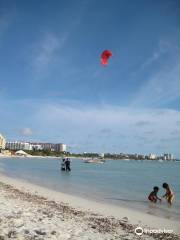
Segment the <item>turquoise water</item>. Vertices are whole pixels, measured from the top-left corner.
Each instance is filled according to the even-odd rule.
[[[69,173],[60,171],[60,160],[56,159],[20,158],[6,159],[0,159],[0,170],[7,175],[12,177],[24,179],[28,181],[48,188],[94,200],[132,208],[149,213],[149,214],[160,215],[166,218],[176,219],[180,220],[180,162],[131,161],[114,161],[110,160],[103,164],[87,164],[80,160],[74,158],[71,162],[72,171]],[[165,201],[160,204],[153,205],[148,203],[147,198],[148,194],[152,191],[152,187],[156,185],[160,187],[159,196],[163,196],[164,192],[161,186],[164,181],[170,184],[176,196],[174,203],[172,207],[168,207]]]

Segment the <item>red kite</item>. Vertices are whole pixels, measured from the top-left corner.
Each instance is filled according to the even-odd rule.
[[[104,50],[102,54],[101,55],[101,64],[103,65],[107,65],[108,64],[108,60],[111,56],[112,58],[112,52],[108,50]]]

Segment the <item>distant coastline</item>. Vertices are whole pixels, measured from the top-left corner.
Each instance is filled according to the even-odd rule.
[[[47,158],[58,159],[62,159],[63,157],[67,157],[73,159],[79,159],[84,160],[93,159],[93,157],[82,156],[70,155],[58,155],[60,156],[54,155],[50,155],[52,156],[46,155],[30,155],[30,154],[26,156],[21,156],[13,154],[14,155],[8,155],[0,153],[0,158],[32,158],[40,158],[44,159]],[[116,158],[110,157],[112,158],[106,158],[105,156],[104,160],[121,161],[147,161],[164,162],[173,162],[180,161],[179,159],[168,160],[156,159],[144,159],[124,158]]]

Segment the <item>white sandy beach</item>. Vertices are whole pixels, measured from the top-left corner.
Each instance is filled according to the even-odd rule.
[[[0,221],[0,239],[9,239],[10,237],[16,239],[100,239],[138,239],[138,235],[134,234],[134,229],[138,226],[150,229],[161,229],[174,230],[172,234],[158,234],[142,235],[140,239],[180,239],[179,236],[175,236],[174,234],[180,234],[180,223],[178,222],[138,212],[128,209],[100,203],[88,200],[51,190],[20,180],[8,177],[0,173],[0,210],[1,214]]]

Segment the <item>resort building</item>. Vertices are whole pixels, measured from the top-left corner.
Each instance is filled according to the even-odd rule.
[[[155,160],[156,158],[156,154],[150,153],[149,156],[150,161],[151,160]]]
[[[57,152],[66,152],[67,151],[67,147],[66,144],[60,143],[54,145],[54,150]]]
[[[32,147],[30,143],[26,142],[13,141],[11,142],[7,142],[6,145],[6,149],[13,150],[32,150]]]
[[[174,160],[174,158],[173,154],[167,153],[165,153],[163,157],[164,160]]]
[[[42,149],[51,151],[54,147],[53,145],[55,144],[49,143],[40,143],[42,147]]]
[[[99,157],[104,158],[105,153],[104,155],[104,153],[101,153],[100,152]]]
[[[54,144],[53,143],[49,143],[35,142],[31,142],[32,148],[34,150],[45,150],[52,151],[54,148]]]
[[[6,143],[6,141],[4,137],[0,134],[0,149],[5,149]]]
[[[66,144],[60,143],[56,144],[52,143],[31,143],[27,142],[13,141],[9,141],[11,142],[7,142],[4,146],[4,149],[6,146],[6,149],[11,150],[16,150],[14,151],[21,150],[32,150],[36,151],[41,150],[55,151],[60,152],[66,152],[67,148]]]
[[[31,150],[38,151],[38,150],[42,150],[43,148],[41,144],[32,144],[31,142]]]

